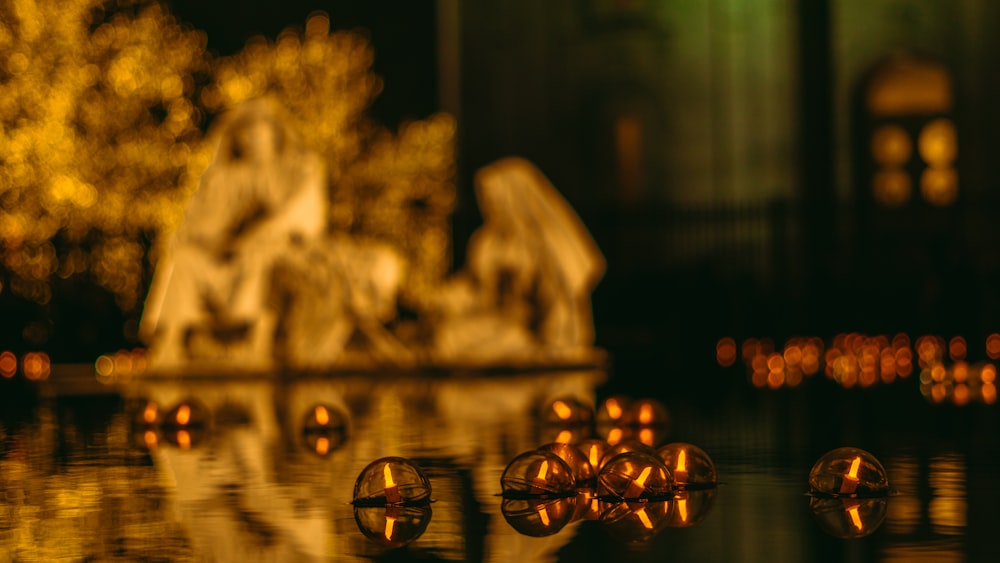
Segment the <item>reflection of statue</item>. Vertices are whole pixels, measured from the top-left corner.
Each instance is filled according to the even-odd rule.
[[[480,170],[476,178],[476,189],[484,220],[483,226],[470,239],[466,269],[441,290],[434,303],[441,320],[435,331],[435,351],[442,360],[489,361],[517,359],[530,362],[537,359],[562,361],[586,359],[594,340],[589,295],[604,272],[604,259],[577,215],[540,171],[525,159],[512,157],[497,161]]]
[[[320,235],[326,227],[326,193],[324,165],[317,157],[300,146],[264,101],[254,101],[237,108],[218,128],[218,146],[212,162],[187,207],[185,216],[172,242],[168,255],[159,265],[146,304],[141,328],[146,340],[153,339],[152,362],[160,369],[199,357],[226,357],[224,334],[238,342],[237,352],[226,359],[259,367],[270,359],[276,315],[264,303],[273,263],[292,248]]]

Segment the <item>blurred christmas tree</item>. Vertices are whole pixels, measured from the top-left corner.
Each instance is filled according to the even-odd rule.
[[[91,332],[119,325],[111,339],[131,339],[155,258],[156,243],[173,229],[212,152],[203,131],[214,115],[247,99],[268,94],[284,105],[305,143],[325,158],[330,172],[332,229],[378,238],[394,244],[410,262],[407,291],[417,293],[445,274],[451,262],[449,217],[454,204],[454,120],[441,114],[404,125],[396,136],[364,115],[382,84],[371,70],[373,52],[366,39],[356,33],[330,32],[326,15],[312,15],[302,30],[287,29],[273,42],[257,37],[235,56],[213,60],[206,51],[206,35],[177,22],[159,3],[138,0],[0,0],[0,319],[0,347],[55,347],[51,335],[62,333],[59,342],[97,342],[58,325],[69,316],[88,316],[85,303],[99,287],[118,307],[110,324],[89,324]]]

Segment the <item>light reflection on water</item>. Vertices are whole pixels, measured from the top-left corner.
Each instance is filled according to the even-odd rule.
[[[551,440],[559,430],[538,425],[536,411],[554,397],[574,397],[591,404],[603,373],[563,372],[537,375],[421,379],[365,376],[294,380],[279,384],[267,379],[146,382],[123,389],[124,397],[89,397],[45,399],[19,416],[4,411],[0,440],[0,560],[80,560],[338,561],[424,558],[454,561],[640,561],[669,559],[681,561],[983,561],[996,550],[991,523],[996,524],[996,443],[992,440],[930,439],[916,430],[860,444],[880,456],[896,494],[889,499],[885,521],[868,537],[847,541],[827,535],[810,515],[805,478],[816,455],[860,434],[825,435],[813,408],[790,401],[733,400],[715,408],[668,399],[673,425],[666,439],[697,443],[714,458],[721,483],[710,513],[697,526],[664,529],[643,545],[629,545],[610,536],[598,521],[575,521],[549,537],[520,535],[501,515],[500,475],[511,458]],[[387,455],[402,455],[418,462],[432,482],[432,518],[424,533],[406,547],[392,553],[360,534],[350,502],[355,477],[369,461]],[[306,417],[319,403],[348,413],[346,437],[319,454],[303,433]],[[151,443],[139,421],[148,400],[158,405],[161,414],[193,398],[197,401],[187,443],[162,426]],[[966,420],[937,411],[913,412],[955,424]]]

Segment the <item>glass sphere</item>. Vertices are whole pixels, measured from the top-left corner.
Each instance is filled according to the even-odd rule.
[[[886,472],[881,463],[871,454],[861,449],[850,447],[842,447],[831,451],[821,457],[813,466],[809,475],[809,483],[812,495],[838,497],[876,497],[889,495],[889,487]]]
[[[420,537],[426,529],[431,519],[432,512],[430,504],[418,505],[354,506],[354,512],[355,520],[361,532],[370,540],[384,547],[397,548],[404,546]]]
[[[211,414],[208,409],[200,402],[194,399],[187,399],[180,402],[164,415],[162,421],[162,425],[166,428],[172,429],[185,428],[204,428],[210,425]]]
[[[554,498],[505,498],[502,503],[501,510],[503,516],[510,526],[523,535],[534,537],[542,537],[552,535],[559,531],[572,520],[577,508],[577,496]]]
[[[670,519],[673,508],[673,502],[664,500],[639,503],[632,503],[622,502],[607,504],[601,512],[600,521],[606,530],[613,536],[621,541],[634,544],[647,542],[665,528]]]
[[[320,456],[325,456],[337,449],[345,443],[348,435],[349,419],[348,415],[341,409],[327,405],[317,404],[308,410],[304,418],[302,429],[303,441],[308,450],[313,452]]]
[[[657,426],[664,427],[669,423],[669,415],[665,406],[660,402],[654,399],[645,398],[634,401],[625,412],[622,419],[622,424],[634,426],[649,427]]]
[[[671,471],[675,487],[690,489],[713,487],[717,486],[717,475],[713,462],[705,451],[692,444],[681,442],[673,442],[665,445],[656,450],[657,455]]]
[[[717,488],[707,488],[706,489],[682,490],[675,492],[673,500],[674,509],[667,525],[671,527],[689,527],[700,523],[709,513],[714,504]]]
[[[430,482],[419,467],[411,461],[401,457],[390,456],[381,458],[372,462],[362,470],[356,481],[353,494],[354,504],[358,506],[415,505],[429,502],[431,491]]]
[[[812,497],[809,504],[811,513],[819,525],[826,533],[839,538],[848,539],[864,537],[874,532],[883,522],[887,513],[888,498],[844,498]]]
[[[576,495],[576,481],[573,471],[565,461],[552,451],[542,450],[533,450],[519,455],[512,460],[502,473],[501,484],[503,495],[508,498],[529,498],[567,496]]]
[[[665,500],[671,498],[672,486],[672,478],[668,469],[659,458],[648,453],[635,451],[619,454],[605,462],[598,476],[598,494],[601,498],[630,501],[649,500]]]
[[[546,403],[540,411],[540,419],[543,424],[550,425],[573,426],[590,425],[593,420],[593,407],[574,397],[559,397]]]
[[[608,447],[600,461],[599,467],[594,468],[599,472],[606,462],[612,458],[623,453],[636,452],[644,453],[655,457],[656,453],[654,449],[634,439],[625,439],[617,443]]]
[[[590,462],[577,447],[565,443],[557,442],[553,442],[540,447],[537,449],[551,452],[555,454],[563,460],[569,467],[574,479],[576,488],[592,488],[596,483],[596,474]]]

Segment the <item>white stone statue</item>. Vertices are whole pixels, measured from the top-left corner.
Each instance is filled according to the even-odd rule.
[[[485,223],[470,239],[465,270],[457,274],[427,305],[434,324],[433,355],[437,361],[465,363],[557,363],[589,360],[593,352],[593,329],[590,294],[606,269],[604,259],[579,217],[540,171],[525,159],[509,156],[478,170],[475,181],[476,193]]]
[[[228,367],[265,368],[271,363],[276,313],[266,302],[274,262],[290,251],[320,237],[326,229],[327,191],[324,165],[318,157],[301,146],[266,100],[249,101],[222,118],[215,132],[217,146],[213,160],[187,206],[186,213],[157,269],[145,306],[140,331],[146,341],[151,343],[151,365],[158,370],[168,370],[202,359],[224,361]]]

